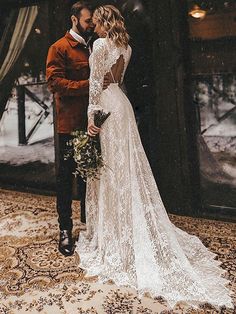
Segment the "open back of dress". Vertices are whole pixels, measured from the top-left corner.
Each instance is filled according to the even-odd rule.
[[[124,57],[122,54],[118,59],[115,64],[113,64],[110,72],[111,74],[111,81],[114,83],[122,84],[122,81],[124,76],[125,62]]]

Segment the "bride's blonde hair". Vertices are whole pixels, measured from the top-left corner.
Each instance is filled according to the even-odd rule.
[[[118,9],[112,5],[105,5],[97,8],[94,12],[93,16],[104,30],[106,33],[107,37],[111,39],[118,47],[128,46],[129,38],[124,22],[124,19]]]

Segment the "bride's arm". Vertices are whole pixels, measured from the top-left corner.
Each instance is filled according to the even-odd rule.
[[[94,111],[103,110],[100,104],[100,100],[101,94],[103,90],[103,85],[105,73],[105,66],[104,68],[106,52],[104,41],[104,39],[99,39],[94,42],[93,50],[90,63],[90,67],[89,90],[89,95],[88,118],[88,130],[92,130],[91,135],[95,135],[100,130],[94,126],[93,121]]]

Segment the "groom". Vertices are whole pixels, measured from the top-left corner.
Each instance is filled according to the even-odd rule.
[[[73,255],[74,246],[72,236],[72,229],[73,225],[72,216],[72,190],[73,174],[76,165],[72,157],[66,160],[64,158],[66,150],[66,144],[72,137],[70,133],[76,129],[85,130],[87,125],[87,113],[89,85],[89,66],[88,62],[89,54],[89,48],[87,44],[87,40],[93,31],[92,16],[92,11],[89,5],[83,1],[79,1],[72,6],[71,11],[71,16],[72,28],[60,39],[49,48],[46,66],[46,73],[49,89],[53,92],[56,106],[56,127],[59,157],[56,181],[57,181],[57,205],[58,219],[60,231],[59,246],[59,250],[63,255],[68,256]],[[77,182],[81,208],[81,221],[85,223],[85,200],[86,186],[82,179],[78,177]]]
[[[69,134],[76,129],[85,130],[87,126],[87,113],[89,85],[89,65],[88,60],[91,50],[88,42],[92,35],[94,26],[92,22],[92,10],[89,4],[84,1],[78,1],[71,7],[71,16],[72,28],[60,39],[49,48],[46,67],[46,72],[49,89],[53,92],[56,106],[56,127],[58,142],[59,159],[58,163],[57,180],[57,205],[58,219],[60,231],[59,244],[59,250],[63,255],[68,256],[72,255],[74,250],[74,245],[72,237],[72,229],[73,225],[72,216],[72,186],[73,174],[76,165],[72,157],[66,160],[63,158],[66,151],[66,143],[73,137]],[[82,179],[78,176],[78,189],[81,207],[81,221],[85,223],[85,200],[86,186]],[[104,90],[110,84],[109,77],[104,78]]]

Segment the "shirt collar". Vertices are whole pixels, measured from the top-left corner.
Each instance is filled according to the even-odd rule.
[[[80,43],[86,46],[86,43],[83,37],[82,37],[71,29],[70,29],[69,33],[70,33],[72,37]]]

